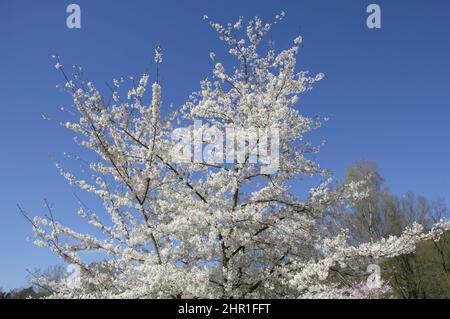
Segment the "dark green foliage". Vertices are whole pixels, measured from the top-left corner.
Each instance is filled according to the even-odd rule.
[[[0,290],[0,299],[27,299],[31,298],[32,299],[36,299],[44,297],[46,294],[41,292],[37,292],[31,287],[26,287],[28,288],[17,289],[13,289],[8,292],[4,292],[3,290]]]

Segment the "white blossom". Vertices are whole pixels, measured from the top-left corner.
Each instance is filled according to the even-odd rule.
[[[157,63],[162,63],[162,49],[158,46],[155,50],[155,52],[154,61]]]
[[[321,226],[335,204],[350,204],[368,195],[365,181],[335,187],[328,171],[321,168],[315,159],[318,150],[306,141],[309,133],[322,124],[303,114],[298,107],[299,97],[325,76],[321,73],[312,76],[306,71],[297,71],[297,55],[301,38],[296,38],[292,47],[277,52],[271,48],[265,52],[259,45],[274,23],[264,23],[257,17],[249,21],[242,31],[244,39],[238,36],[243,20],[224,26],[205,17],[208,23],[219,35],[236,63],[215,62],[211,76],[203,79],[198,90],[191,95],[180,109],[163,111],[162,90],[157,78],[152,85],[151,98],[146,98],[149,75],[144,74],[137,83],[130,77],[131,86],[126,89],[123,79],[113,81],[113,93],[109,92],[103,96],[93,84],[75,78],[66,83],[78,115],[76,119],[63,124],[75,134],[77,143],[92,151],[96,157],[88,165],[90,172],[70,173],[57,163],[57,168],[69,183],[99,198],[103,202],[104,212],[94,212],[83,206],[78,214],[97,230],[91,233],[78,232],[61,224],[49,214],[31,219],[38,246],[49,248],[66,261],[79,267],[80,272],[75,285],[64,280],[53,282],[42,277],[40,284],[51,288],[53,298],[283,298],[373,297],[387,292],[384,286],[377,292],[366,290],[359,281],[349,290],[327,282],[331,269],[366,262],[369,258],[381,259],[412,252],[420,241],[438,238],[450,225],[444,220],[427,232],[419,224],[406,229],[401,235],[355,246],[350,243],[344,230],[339,236],[326,235]],[[242,128],[277,129],[279,133],[279,169],[273,172],[261,175],[261,163],[234,162],[209,165],[200,161],[178,162],[168,156],[177,144],[172,138],[180,127],[178,123],[184,123],[193,136],[207,127],[224,131]],[[309,196],[302,198],[291,191],[292,187],[304,189],[301,179],[314,175],[324,181],[309,190]],[[82,252],[101,252],[108,257],[88,264]],[[155,63],[162,63],[162,54],[159,46],[155,51]],[[202,127],[191,126],[191,120],[203,120]],[[286,15],[282,11],[274,21],[280,21]],[[128,98],[122,102],[120,95]]]

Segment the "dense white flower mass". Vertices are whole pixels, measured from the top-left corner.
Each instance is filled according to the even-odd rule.
[[[101,198],[105,212],[94,212],[82,203],[78,214],[97,229],[90,234],[78,232],[59,223],[51,214],[31,219],[38,246],[50,248],[67,262],[78,266],[81,274],[76,282],[64,280],[55,283],[42,278],[40,283],[53,291],[52,297],[77,298],[302,298],[374,297],[387,291],[384,286],[374,291],[364,286],[364,277],[351,288],[339,287],[328,280],[331,271],[411,252],[419,241],[437,238],[450,224],[443,222],[427,233],[417,224],[400,235],[353,247],[344,231],[336,238],[324,232],[323,221],[332,217],[332,207],[337,203],[346,205],[367,195],[364,181],[332,187],[329,172],[323,169],[312,159],[319,150],[303,139],[307,133],[320,126],[320,122],[301,114],[297,106],[299,96],[323,78],[323,74],[312,75],[295,67],[302,37],[295,38],[293,46],[280,51],[260,45],[274,23],[263,23],[257,16],[244,27],[242,18],[225,26],[204,17],[228,47],[229,54],[237,60],[236,65],[227,65],[214,54],[209,55],[215,64],[211,76],[201,81],[199,91],[193,93],[181,108],[163,118],[161,91],[157,78],[151,86],[152,99],[145,98],[150,77],[146,73],[127,91],[120,95],[124,80],[114,80],[110,94],[102,95],[92,83],[85,83],[81,78],[67,79],[66,90],[70,93],[78,115],[75,121],[68,122],[64,125],[75,133],[77,143],[96,153],[98,160],[86,163],[92,172],[83,178],[70,173],[58,165],[62,175],[72,184]],[[205,162],[179,163],[170,154],[175,142],[172,138],[177,123],[190,123],[200,119],[209,126],[222,130],[241,127],[262,129],[277,128],[279,132],[279,170],[269,173],[261,173],[260,164],[248,161],[213,165]],[[303,176],[317,176],[324,181],[310,190],[307,198],[301,199],[290,191],[290,184],[299,187]],[[82,257],[82,252],[95,251],[108,255],[102,261],[87,263]],[[163,62],[160,48],[155,51],[155,63]],[[56,67],[66,76],[58,59]],[[283,19],[285,14],[276,15],[276,21]]]

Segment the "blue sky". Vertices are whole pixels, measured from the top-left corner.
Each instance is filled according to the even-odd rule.
[[[63,81],[53,67],[52,53],[60,53],[64,65],[84,65],[88,79],[101,84],[115,77],[140,74],[148,69],[153,76],[153,50],[159,43],[164,49],[164,61],[162,68],[163,97],[165,105],[180,105],[192,91],[198,89],[200,80],[210,74],[209,51],[213,50],[224,56],[224,47],[211,29],[201,18],[203,13],[220,22],[236,21],[237,16],[271,18],[283,9],[287,14],[285,20],[274,28],[273,37],[278,48],[286,47],[299,32],[304,37],[303,48],[299,56],[299,67],[315,73],[324,71],[326,78],[302,98],[299,107],[307,115],[330,116],[330,121],[313,136],[328,141],[318,158],[321,166],[333,169],[338,177],[344,176],[346,167],[358,160],[376,160],[390,188],[399,194],[412,191],[434,198],[450,198],[449,140],[450,62],[450,2],[445,0],[389,1],[320,0],[234,1],[102,1],[42,1],[0,0],[0,9],[0,208],[0,287],[11,288],[25,284],[26,268],[43,267],[60,262],[51,252],[36,247],[25,238],[32,235],[30,226],[19,215],[15,204],[19,203],[33,215],[43,212],[42,198],[46,198],[54,204],[56,217],[76,227],[81,224],[76,215],[77,204],[72,192],[82,195],[78,190],[71,188],[55,169],[54,160],[65,161],[63,151],[76,151],[70,133],[55,123],[43,120],[41,114],[46,113],[62,119],[58,107],[70,104],[69,97],[54,87]],[[365,25],[367,4],[375,2],[382,8],[382,29],[370,31]],[[82,29],[74,31],[66,27],[66,5],[77,2],[81,8]]]

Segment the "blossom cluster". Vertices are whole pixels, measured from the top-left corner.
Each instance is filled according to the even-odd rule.
[[[302,41],[302,37],[295,38],[291,47],[281,50],[261,45],[272,27],[285,17],[281,12],[272,23],[264,23],[258,18],[251,19],[245,28],[243,18],[224,26],[204,17],[227,46],[229,54],[237,60],[234,66],[220,61],[217,53],[210,53],[214,64],[211,76],[201,81],[199,90],[193,93],[182,107],[172,112],[162,111],[162,89],[157,76],[151,87],[150,103],[145,97],[151,76],[144,73],[137,83],[131,78],[130,88],[124,92],[124,79],[114,80],[109,94],[104,95],[91,83],[86,83],[77,75],[70,80],[58,58],[55,67],[68,79],[65,88],[73,99],[75,119],[63,124],[76,135],[75,141],[95,154],[97,160],[83,161],[89,171],[81,176],[69,172],[58,164],[61,174],[72,184],[98,197],[103,202],[104,212],[94,212],[80,201],[79,215],[96,229],[90,234],[78,232],[57,222],[51,214],[31,219],[38,246],[49,248],[66,261],[79,267],[80,275],[76,285],[66,280],[52,282],[42,277],[41,282],[53,292],[52,297],[77,298],[234,298],[267,297],[300,298],[323,297],[371,297],[387,292],[384,286],[376,293],[363,287],[363,280],[349,288],[339,287],[327,280],[332,269],[350,267],[356,262],[389,257],[411,252],[419,241],[438,238],[450,225],[443,221],[428,233],[418,225],[408,229],[400,236],[354,246],[350,244],[345,232],[336,237],[326,234],[321,224],[335,203],[349,204],[368,195],[364,181],[333,187],[329,171],[322,169],[314,159],[319,149],[304,140],[307,134],[322,124],[317,120],[303,115],[298,109],[299,97],[310,89],[325,76],[297,70],[297,55]],[[182,162],[170,155],[175,143],[171,138],[179,122],[188,123],[196,119],[221,130],[252,127],[267,129],[276,128],[279,133],[279,161],[277,170],[262,173],[260,163],[247,160],[226,163]],[[291,185],[300,182],[304,176],[315,176],[323,181],[302,200],[291,190]],[[105,257],[96,262],[86,262],[82,253],[95,251]],[[157,48],[154,61],[162,64],[162,50]]]

